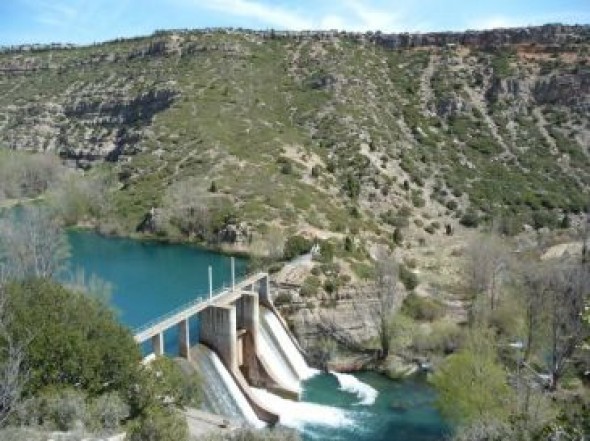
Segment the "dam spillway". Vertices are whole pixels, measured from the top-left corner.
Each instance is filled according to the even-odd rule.
[[[233,395],[232,399],[225,402],[210,401],[221,408],[225,407],[230,414],[237,414],[235,406],[240,403],[241,415],[251,422],[255,421],[245,408],[251,408],[257,419],[272,424],[280,420],[277,411],[268,408],[268,404],[253,392],[251,386],[261,387],[285,397],[298,400],[301,390],[300,381],[312,375],[313,371],[308,367],[288,330],[279,319],[270,294],[268,273],[259,273],[248,277],[236,284],[232,279],[232,286],[215,294],[211,292],[208,298],[196,300],[138,329],[134,336],[137,343],[151,342],[153,352],[156,356],[164,354],[164,334],[168,329],[177,328],[179,355],[189,361],[194,357],[206,357],[199,361],[202,370],[210,373],[219,391]],[[199,342],[210,350],[191,350],[189,319],[197,316],[199,324]],[[243,405],[244,399],[249,406]],[[225,370],[220,369],[221,362]]]

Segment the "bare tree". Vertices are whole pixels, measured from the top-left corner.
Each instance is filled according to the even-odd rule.
[[[6,421],[14,411],[21,397],[25,376],[23,371],[24,353],[24,345],[14,341],[7,329],[8,321],[10,320],[9,315],[5,307],[5,297],[4,286],[0,283],[0,428]]]
[[[487,237],[478,237],[469,244],[466,254],[467,262],[467,278],[471,289],[478,295],[482,294],[489,296],[490,310],[495,310],[498,304],[500,277],[503,271],[508,267],[509,259],[509,255],[508,251],[499,238],[489,236]]]
[[[213,230],[214,212],[219,209],[224,201],[222,195],[207,193],[201,183],[195,180],[190,179],[174,183],[168,190],[165,197],[163,210],[164,212],[163,221],[178,228],[182,233],[188,236],[195,236],[203,240],[213,240]]]
[[[550,357],[549,370],[551,374],[551,388],[555,390],[564,371],[566,364],[571,358],[577,348],[584,339],[586,330],[584,319],[585,304],[590,286],[590,273],[584,264],[565,264],[547,269],[547,283],[548,287],[546,309],[548,313],[547,327],[548,331]]]
[[[353,310],[359,325],[370,326],[371,334],[377,337],[379,342],[379,349],[376,355],[380,359],[384,359],[389,355],[391,347],[391,341],[394,336],[395,328],[393,319],[395,311],[403,299],[403,293],[398,286],[398,266],[393,257],[388,255],[381,255],[375,260],[375,279],[370,283],[356,288],[353,303]],[[321,332],[353,351],[375,355],[375,350],[368,350],[358,338],[328,315],[322,315],[322,319],[318,326]],[[363,334],[365,338],[369,334],[365,328]]]
[[[376,262],[375,291],[376,301],[368,303],[371,318],[376,329],[380,344],[381,351],[380,358],[386,358],[389,354],[393,328],[392,320],[394,311],[396,307],[401,301],[401,294],[398,289],[397,285],[398,279],[398,266],[392,256],[380,256]]]
[[[49,187],[59,181],[63,167],[60,163],[57,156],[50,154],[30,154],[19,152],[5,150],[0,153],[0,185],[2,196],[16,199],[20,198],[35,197],[46,191]]]
[[[69,254],[68,244],[60,224],[48,211],[38,207],[26,207],[20,214],[6,218],[0,221],[0,265],[5,278],[18,279],[29,277],[51,277],[62,269]]]
[[[107,173],[101,173],[83,174],[75,172],[70,172],[56,185],[53,186],[49,192],[48,201],[53,211],[57,213],[66,224],[71,225],[86,219],[99,219],[107,217],[112,208],[110,190],[113,186],[113,178],[111,174]]]
[[[545,306],[546,305],[547,293],[549,287],[546,278],[546,268],[541,264],[531,264],[522,265],[519,271],[521,281],[520,285],[524,309],[524,320],[525,342],[523,361],[528,361],[537,343],[537,337],[542,327],[547,314]]]

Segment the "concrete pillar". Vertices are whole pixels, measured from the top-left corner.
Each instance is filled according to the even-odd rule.
[[[227,368],[232,371],[238,370],[237,361],[237,334],[236,309],[234,305],[229,306],[210,306],[199,313],[199,335],[200,341],[216,351]]]
[[[231,287],[232,293],[235,289],[235,259],[232,255],[231,260]]]
[[[152,343],[153,353],[157,356],[158,356],[164,355],[164,342],[163,333],[158,333],[151,338]]]
[[[258,280],[258,293],[260,300],[263,304],[272,305],[272,300],[270,292],[269,283],[269,279],[268,274],[266,274]]]
[[[186,319],[179,322],[179,332],[178,336],[179,340],[179,355],[190,361],[190,346],[189,323],[189,318]]]
[[[242,352],[242,372],[251,380],[259,374],[258,369],[257,356],[259,333],[259,303],[257,293],[253,292],[244,292],[240,298],[236,302],[237,324],[238,329],[244,333],[241,338]]]
[[[242,296],[236,301],[237,328],[246,330],[252,337],[255,348],[257,348],[258,344],[259,314],[259,305],[258,296],[256,292],[250,293],[244,292]]]
[[[208,268],[209,292],[209,298],[211,299],[213,295],[213,289],[212,272],[212,268],[210,265]]]

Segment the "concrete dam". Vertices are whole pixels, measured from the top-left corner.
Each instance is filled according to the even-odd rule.
[[[196,300],[136,330],[134,338],[138,344],[150,343],[154,355],[164,355],[164,332],[174,328],[178,329],[178,353],[205,377],[204,394],[211,411],[255,427],[277,423],[280,418],[280,410],[284,405],[268,399],[268,393],[278,400],[299,400],[301,392],[301,382],[318,372],[308,366],[302,354],[298,343],[273,305],[270,290],[268,273],[258,273],[236,283],[232,273],[231,286],[214,295],[210,285],[209,298]],[[189,321],[193,316],[198,318],[199,343],[190,347]]]

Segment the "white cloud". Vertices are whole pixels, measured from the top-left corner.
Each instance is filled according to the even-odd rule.
[[[350,25],[358,30],[370,30],[393,31],[400,28],[399,15],[395,14],[383,9],[371,8],[357,0],[349,0],[345,2],[346,7],[353,13],[351,18],[354,19],[354,23],[350,23]]]
[[[566,23],[587,23],[590,18],[590,13],[577,13],[565,11],[557,14],[540,14],[523,17],[511,17],[498,15],[474,20],[467,23],[469,29],[474,29],[478,30],[500,28],[531,26],[536,26],[551,23],[555,23],[559,22]]]
[[[205,2],[198,2],[199,6],[205,8],[225,13],[231,15],[249,18],[268,25],[288,29],[309,29],[313,27],[313,22],[300,14],[296,11],[269,5],[260,2],[249,0],[208,0]]]
[[[27,0],[26,3],[35,13],[34,19],[40,23],[52,26],[56,26],[67,25],[76,20],[79,15],[79,9],[75,8],[70,5],[63,2],[54,2],[43,0]]]
[[[218,12],[229,15],[251,19],[260,24],[291,30],[332,29],[359,31],[373,30],[394,31],[401,29],[400,15],[368,5],[369,2],[361,0],[325,0],[317,11],[292,7],[274,5],[265,0],[184,0],[193,6]]]

